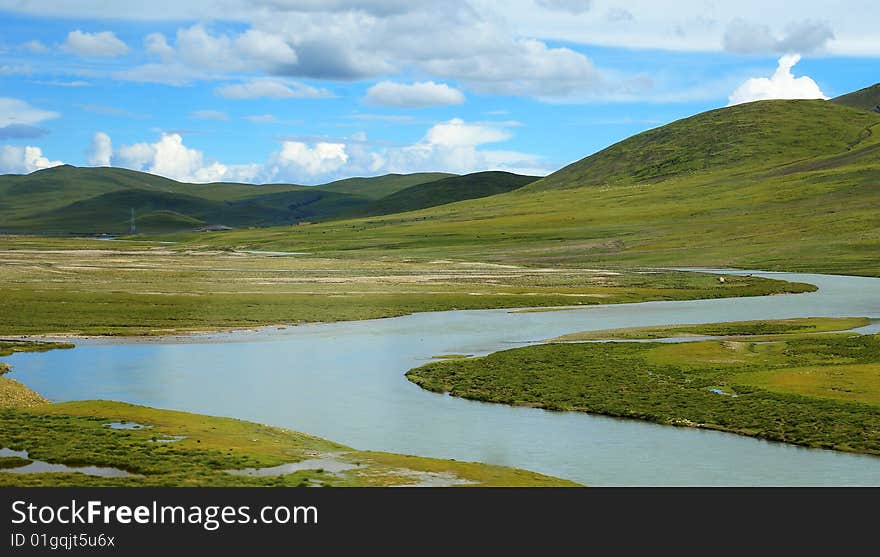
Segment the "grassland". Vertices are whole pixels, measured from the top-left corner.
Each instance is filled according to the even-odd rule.
[[[0,447],[27,451],[28,459],[77,466],[97,466],[123,470],[137,475],[126,477],[102,477],[70,472],[27,474],[0,473],[0,486],[290,486],[386,486],[424,484],[482,486],[572,486],[577,484],[531,472],[499,466],[357,450],[319,438],[280,428],[225,418],[212,417],[104,401],[83,401],[18,408],[0,408]],[[228,470],[271,467],[314,459],[315,467],[277,476],[255,477],[229,474]],[[118,430],[105,425],[128,422],[149,426],[142,429]],[[351,469],[333,471],[337,466]]]
[[[397,253],[428,260],[440,258],[535,266],[702,266],[880,275],[880,213],[874,209],[880,205],[880,151],[879,114],[820,101],[764,101],[702,114],[635,136],[513,192],[406,213],[302,226],[166,237],[196,246],[320,252],[331,257],[379,257]]]
[[[835,321],[811,320],[740,324],[719,324],[693,330],[735,332],[737,337],[716,340],[679,343],[639,342],[554,343],[513,349],[480,358],[433,362],[408,372],[407,378],[426,389],[481,401],[636,418],[663,424],[714,429],[806,446],[880,455],[880,335],[860,335],[852,333],[809,332],[849,327],[859,319]],[[657,328],[651,333],[672,336],[681,333],[681,327],[662,332]],[[773,334],[742,335],[748,331]]]
[[[555,267],[545,268],[502,266],[466,261],[408,259],[399,255],[374,258],[330,258],[317,255],[277,256],[242,253],[229,250],[198,250],[145,243],[17,237],[0,238],[0,335],[153,335],[269,325],[379,318],[424,311],[596,304],[759,295],[814,290],[814,286],[748,277],[730,277],[723,284],[712,275],[678,272],[613,271]]]
[[[798,318],[768,321],[764,320],[652,327],[636,327],[572,333],[551,339],[551,342],[589,341],[596,340],[632,340],[655,339],[695,336],[744,336],[767,335],[787,335],[844,331],[866,326],[872,322],[869,318]]]

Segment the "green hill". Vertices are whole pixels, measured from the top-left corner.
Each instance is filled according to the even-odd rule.
[[[674,122],[629,138],[564,168],[533,185],[534,189],[564,188],[653,182],[693,175],[707,175],[722,172],[749,172],[848,151],[862,142],[864,130],[877,121],[877,115],[855,112],[824,101],[763,101],[714,110]]]
[[[460,177],[441,173],[395,174],[370,178],[355,178],[318,186],[279,184],[258,185],[229,183],[188,184],[141,172],[117,168],[81,168],[65,165],[22,175],[0,175],[0,232],[48,234],[116,234],[129,232],[131,209],[135,211],[138,232],[148,233],[184,231],[210,225],[221,225],[237,228],[262,227],[338,219],[345,215],[370,215],[387,213],[384,198],[394,196],[389,205],[404,210],[419,209],[462,199],[484,196],[510,189],[532,179],[509,174],[504,176],[488,173]],[[433,183],[440,183],[434,195],[431,189]]]
[[[486,197],[515,190],[539,179],[539,177],[519,175],[507,172],[495,171],[488,171],[459,176],[454,176],[430,182],[415,185],[388,195],[356,211],[360,215],[380,215],[406,212],[445,204],[463,200]]]
[[[409,256],[469,258],[516,264],[707,266],[802,270],[880,275],[880,115],[818,100],[810,101],[763,101],[707,112],[634,136],[515,191],[480,199],[464,201],[409,213],[330,223],[300,229],[238,232],[224,237],[200,237],[200,242],[249,246],[259,249],[286,249],[369,256],[389,248]]]
[[[438,180],[455,176],[454,174],[444,173],[414,173],[412,174],[390,174],[382,176],[366,178],[358,177],[345,179],[329,183],[318,187],[323,190],[333,192],[350,194],[377,200],[402,190],[416,185],[429,183]]]
[[[880,113],[880,83],[869,87],[847,94],[832,99],[831,102],[845,106]]]

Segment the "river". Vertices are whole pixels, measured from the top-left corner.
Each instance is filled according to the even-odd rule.
[[[156,407],[238,418],[295,429],[363,449],[493,463],[524,468],[596,486],[711,486],[880,485],[880,458],[793,446],[714,431],[662,426],[634,420],[488,404],[427,392],[407,381],[403,373],[439,354],[484,354],[572,332],[620,327],[820,316],[862,316],[880,318],[880,279],[812,274],[748,272],[753,275],[816,284],[818,292],[764,297],[593,306],[569,311],[515,313],[505,309],[422,313],[396,318],[244,331],[202,336],[182,342],[171,338],[138,343],[130,340],[78,340],[74,350],[16,354],[3,359],[15,365],[11,376],[53,401],[111,399]],[[874,324],[865,331],[880,331]]]

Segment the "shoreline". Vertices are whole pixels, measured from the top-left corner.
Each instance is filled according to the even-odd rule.
[[[18,335],[12,334],[2,335],[0,339],[21,342],[79,342],[86,345],[101,344],[145,344],[160,343],[173,344],[243,342],[254,339],[237,338],[233,335],[259,334],[268,332],[273,329],[278,332],[303,326],[323,325],[392,319],[426,313],[438,313],[454,311],[505,311],[511,313],[531,313],[581,310],[631,304],[641,304],[657,302],[710,300],[719,298],[702,298],[675,300],[648,300],[637,302],[606,303],[591,305],[576,305],[501,307],[468,309],[446,309],[408,312],[371,318],[325,321],[308,321],[296,323],[270,323],[262,325],[212,328],[192,330],[173,330],[153,335],[139,334],[113,334],[109,335],[68,333],[39,333]],[[750,275],[760,273],[788,273],[788,271],[774,271],[716,268],[665,268],[657,267],[658,271],[679,271],[709,274],[738,273]],[[799,292],[779,292],[750,295],[721,297],[724,298],[748,298],[807,294],[818,291],[818,286],[806,282],[816,290]],[[214,338],[221,335],[225,338]]]

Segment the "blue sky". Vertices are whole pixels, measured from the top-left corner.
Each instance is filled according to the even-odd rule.
[[[716,2],[684,0],[664,6],[645,1],[523,0],[501,3],[481,0],[440,2],[389,0],[197,0],[182,2],[0,0],[0,173],[24,173],[60,163],[129,167],[181,180],[316,183],[349,176],[421,171],[467,172],[494,168],[543,175],[633,134],[705,110],[758,99],[832,97],[880,81],[880,41],[865,14],[874,8],[867,2],[839,2],[832,11],[824,2]]]

